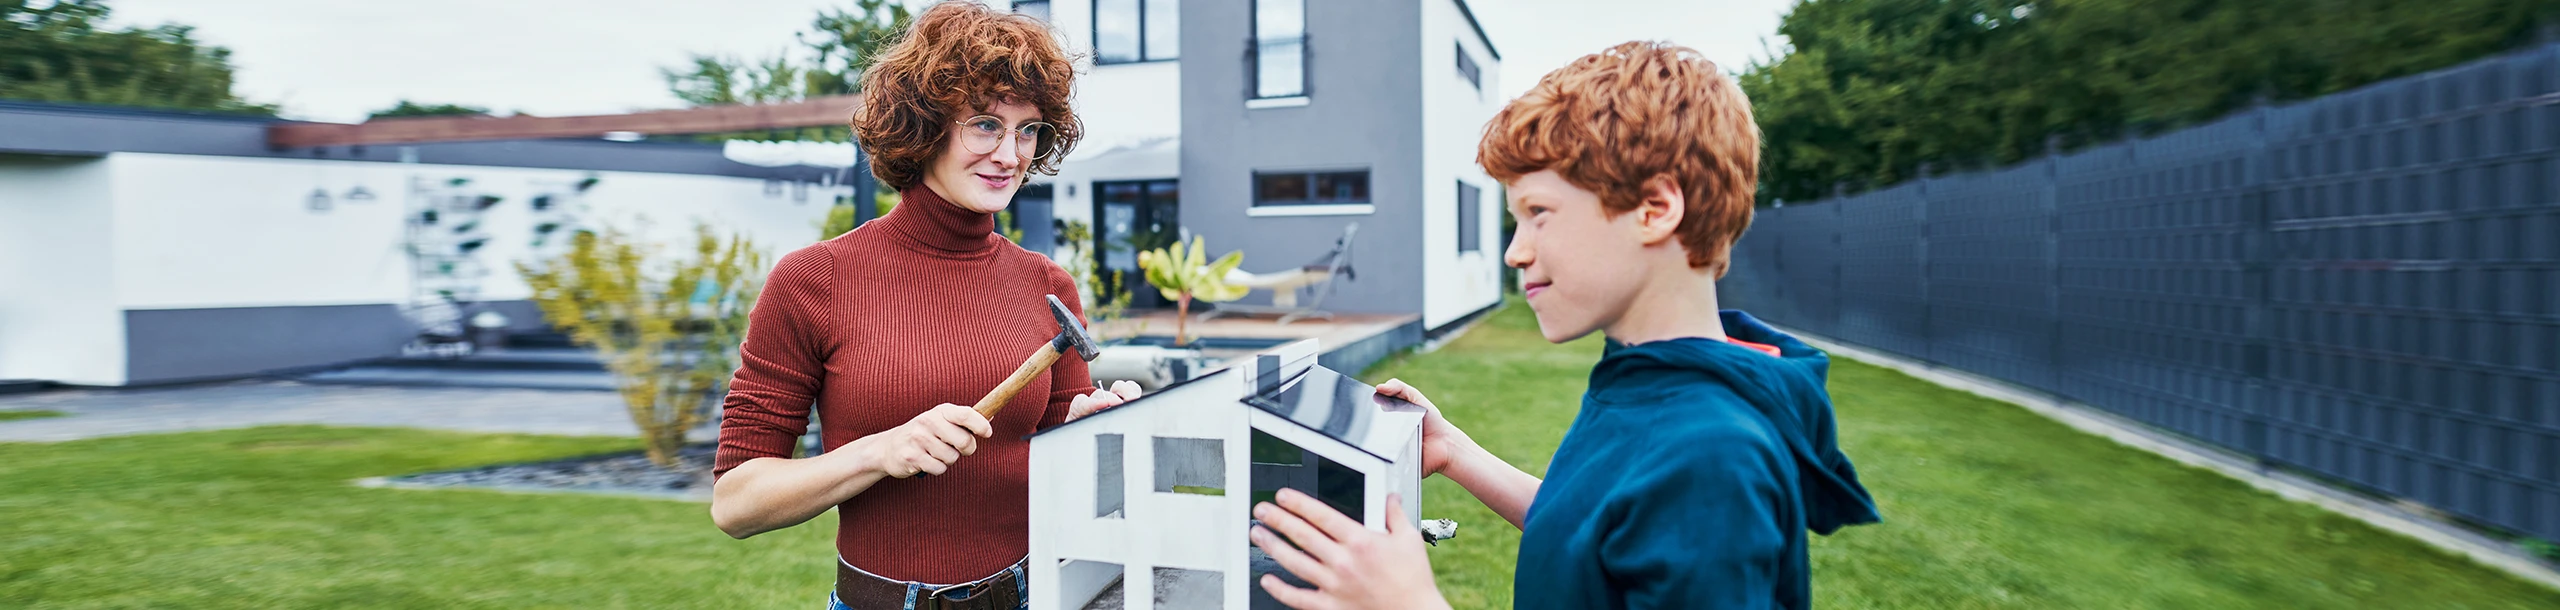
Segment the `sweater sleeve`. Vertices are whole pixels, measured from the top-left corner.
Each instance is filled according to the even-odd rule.
[[[762,457],[790,458],[795,440],[805,433],[814,401],[820,389],[831,344],[825,331],[833,327],[830,287],[831,256],[823,243],[798,250],[784,256],[770,273],[750,316],[748,328],[740,349],[740,363],[724,399],[714,471],[715,478],[749,460]]]
[[[1069,406],[1074,396],[1092,393],[1096,388],[1090,373],[1089,363],[1069,353],[1061,357],[1050,369],[1052,391],[1045,411],[1038,425],[1038,429],[1044,429],[1064,423],[1069,412]],[[1060,299],[1080,321],[1086,321],[1090,330],[1090,321],[1086,320],[1078,287],[1071,276],[1052,262],[1046,268],[1051,294]]]
[[[1654,452],[1611,493],[1615,519],[1601,544],[1602,563],[1614,589],[1623,593],[1627,608],[1771,609],[1787,542],[1781,523],[1778,459],[1786,459],[1774,440],[1745,434],[1717,435],[1726,437],[1679,444],[1679,449]]]

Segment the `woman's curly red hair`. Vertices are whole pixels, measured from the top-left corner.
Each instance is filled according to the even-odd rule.
[[[958,120],[1009,101],[1037,107],[1043,120],[1057,127],[1051,155],[1030,164],[1026,171],[1051,175],[1082,134],[1080,122],[1071,108],[1073,60],[1059,45],[1048,25],[1033,17],[1000,11],[966,0],[950,0],[927,8],[894,43],[880,53],[862,77],[863,104],[851,122],[861,146],[871,155],[873,175],[890,188],[904,190],[920,183],[927,167],[943,149],[949,129]]]
[[[1668,177],[1678,185],[1685,198],[1684,216],[1675,232],[1692,268],[1713,268],[1719,277],[1725,269],[1729,248],[1752,221],[1760,141],[1748,101],[1738,85],[1692,48],[1638,40],[1583,57],[1543,77],[1532,89],[1503,108],[1488,124],[1480,143],[1478,162],[1492,177],[1508,184],[1527,174],[1552,169],[1573,185],[1596,194],[1611,217],[1637,208],[1644,196],[1644,183],[1656,177]]]

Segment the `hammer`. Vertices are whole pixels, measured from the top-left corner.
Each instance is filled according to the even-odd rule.
[[[977,402],[974,408],[979,414],[991,420],[1025,386],[1036,376],[1046,371],[1064,354],[1071,352],[1082,360],[1090,361],[1099,356],[1099,349],[1075,315],[1054,295],[1044,295],[1054,317],[1060,326],[1058,334],[1035,352],[1008,378]]]

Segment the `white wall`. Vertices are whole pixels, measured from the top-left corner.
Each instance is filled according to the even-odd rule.
[[[125,341],[122,313],[116,307],[109,252],[113,234],[108,161],[97,159],[43,159],[27,157],[0,157],[0,379],[39,379],[86,385],[120,385],[126,380]]]
[[[1060,176],[1035,178],[1033,182],[1053,183],[1055,218],[1091,222],[1092,208],[1091,181],[1176,178],[1179,173],[1179,148],[1159,161],[1154,154],[1096,157],[1101,150],[1179,135],[1181,119],[1179,60],[1095,66],[1092,61],[1092,0],[1052,0],[1052,24],[1062,36],[1065,49],[1079,57],[1074,106],[1086,132],[1076,155],[1060,166]]]
[[[767,195],[764,180],[730,177],[465,166],[120,153],[105,161],[113,176],[115,299],[110,308],[133,309],[400,303],[409,301],[410,262],[405,250],[404,216],[413,181],[436,183],[458,177],[471,179],[470,187],[504,198],[482,221],[493,238],[478,256],[491,272],[482,282],[480,300],[523,299],[530,295],[512,265],[530,255],[533,219],[528,203],[536,193],[561,191],[590,175],[600,180],[587,195],[586,222],[631,227],[646,219],[646,236],[684,253],[696,219],[749,236],[772,259],[816,240],[818,224],[833,196],[828,190],[808,185],[806,202],[794,199],[799,186],[784,184],[777,195]],[[306,205],[315,188],[332,192],[333,208],[317,213]],[[372,202],[349,202],[342,195],[360,184],[377,196]]]
[[[1418,240],[1424,250],[1424,326],[1433,329],[1500,300],[1500,221],[1503,205],[1500,186],[1474,162],[1483,127],[1501,107],[1498,63],[1451,0],[1420,0],[1423,4],[1422,34],[1418,37],[1422,85],[1424,235]],[[1481,189],[1478,252],[1457,252],[1458,182],[1463,180]],[[1463,44],[1481,69],[1481,89],[1472,85],[1456,70],[1456,47]]]

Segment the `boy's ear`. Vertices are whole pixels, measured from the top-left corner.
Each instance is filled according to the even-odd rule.
[[[1643,184],[1641,191],[1642,198],[1635,212],[1639,215],[1639,227],[1641,244],[1649,246],[1676,238],[1676,232],[1686,214],[1685,194],[1674,179],[1667,174],[1659,174],[1647,179]]]

